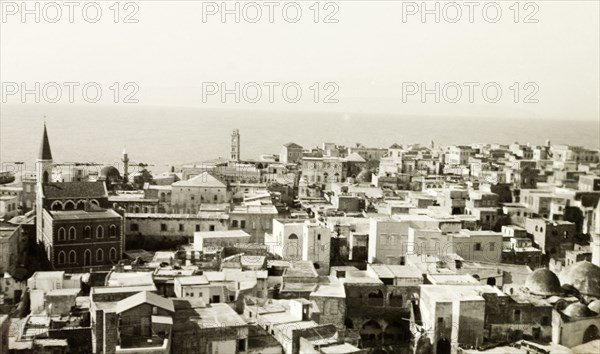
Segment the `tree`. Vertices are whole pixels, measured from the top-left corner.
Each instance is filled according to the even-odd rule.
[[[144,168],[144,169],[140,171],[140,173],[135,175],[134,180],[134,184],[138,187],[136,188],[141,188],[143,187],[145,183],[154,184],[155,184],[155,182],[152,175],[148,170]]]

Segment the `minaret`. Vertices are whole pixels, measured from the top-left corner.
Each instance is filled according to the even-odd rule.
[[[36,238],[39,244],[42,240],[43,222],[43,185],[51,182],[53,161],[46,126],[45,122],[44,124],[43,135],[38,158],[36,162],[36,175],[37,179],[36,188],[36,232],[37,230]]]
[[[123,165],[123,183],[127,183],[128,181],[128,174],[129,160],[127,152],[125,148],[123,150],[123,155],[122,159]]]
[[[240,160],[240,134],[238,129],[234,129],[232,134],[231,137],[231,161],[239,162]]]

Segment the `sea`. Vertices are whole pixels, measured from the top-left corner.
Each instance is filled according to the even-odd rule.
[[[212,110],[198,108],[109,105],[103,106],[83,105],[5,104],[0,109],[0,160],[4,171],[17,169],[34,170],[42,135],[43,124],[46,123],[54,161],[62,163],[84,163],[119,166],[124,147],[132,164],[143,163],[153,172],[169,171],[174,166],[229,156],[231,134],[234,129],[239,129],[241,137],[241,159],[257,159],[264,154],[279,154],[282,144],[294,142],[306,148],[313,148],[327,141],[347,146],[387,147],[393,144],[430,144],[443,145],[481,143],[514,143],[541,145],[549,138],[553,144],[573,144],[595,149],[600,148],[600,121],[586,121],[533,118],[529,119],[434,117],[354,113],[310,112],[306,111]]]

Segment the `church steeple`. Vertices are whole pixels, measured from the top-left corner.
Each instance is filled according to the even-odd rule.
[[[46,126],[44,122],[44,127],[42,143],[41,143],[39,155],[38,159],[41,160],[52,160],[52,155],[49,142]]]

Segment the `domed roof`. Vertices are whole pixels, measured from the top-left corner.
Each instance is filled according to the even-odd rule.
[[[588,261],[582,261],[567,267],[561,272],[561,280],[563,284],[572,284],[581,294],[589,296],[600,297],[600,267],[599,267]]]
[[[588,304],[588,307],[590,310],[600,314],[600,300],[595,300]]]
[[[573,303],[566,307],[563,311],[563,313],[569,317],[573,318],[577,318],[593,316],[594,314],[593,312],[589,310],[587,306],[581,303],[577,302],[578,303]]]
[[[560,282],[558,278],[554,273],[547,269],[542,268],[536,270],[528,276],[525,283],[525,287],[528,289],[531,294],[538,295],[547,296],[556,295],[561,293],[561,287]]]
[[[106,166],[102,168],[100,172],[100,176],[108,178],[120,178],[120,174],[118,170],[118,169],[113,166]]]

